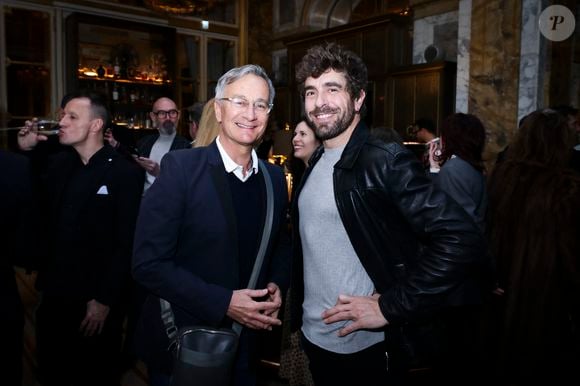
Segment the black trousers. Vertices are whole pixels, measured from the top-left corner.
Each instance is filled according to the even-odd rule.
[[[0,358],[1,356],[0,367],[1,381],[2,385],[11,386],[22,386],[23,336],[24,319],[21,308],[12,309],[11,307],[2,311],[6,313],[0,317]]]
[[[101,334],[85,337],[80,331],[80,325],[86,314],[86,302],[59,298],[44,297],[36,313],[37,356],[40,381],[42,385],[49,386],[55,385],[64,386],[88,385],[101,386],[118,386],[120,382],[120,354],[122,334],[122,319],[113,307],[110,311]]]
[[[388,360],[385,351],[384,343],[382,342],[358,352],[350,354],[339,354],[325,350],[307,340],[306,338],[302,337],[302,346],[309,360],[309,366],[314,382],[316,386],[354,386],[358,385],[373,386],[379,386],[392,385],[391,376],[388,371]]]

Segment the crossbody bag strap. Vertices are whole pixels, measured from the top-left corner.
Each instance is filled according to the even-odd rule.
[[[270,237],[273,224],[274,206],[274,199],[273,188],[271,178],[266,166],[263,160],[259,160],[259,167],[263,174],[266,191],[266,214],[261,241],[247,288],[254,289],[256,285],[261,269]],[[171,342],[177,337],[177,328],[175,324],[174,315],[170,303],[165,300],[160,298],[161,314],[161,318],[166,329],[166,333]],[[232,328],[239,336],[243,326],[234,320]]]

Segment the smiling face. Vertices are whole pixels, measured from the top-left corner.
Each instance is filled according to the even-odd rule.
[[[63,110],[62,117],[59,123],[60,127],[59,132],[59,142],[64,145],[69,145],[75,147],[83,146],[88,140],[90,135],[96,135],[102,126],[102,119],[92,117],[91,104],[89,98],[74,98],[69,101]]]
[[[295,157],[301,160],[306,164],[316,149],[320,145],[320,141],[316,137],[312,129],[308,125],[305,121],[301,121],[296,127],[294,131],[292,142],[294,150],[294,157]]]
[[[260,111],[256,107],[256,102],[268,103],[269,97],[269,90],[267,82],[262,78],[252,74],[248,74],[225,86],[223,94],[223,98],[241,98],[248,102],[245,106],[234,103],[230,100],[224,100],[216,99],[215,104],[215,111],[216,117],[221,126],[220,131],[220,142],[226,149],[229,147],[240,147],[251,148],[257,143],[264,133],[268,122],[268,111]]]
[[[304,85],[306,118],[311,127],[315,128],[317,137],[326,142],[340,136],[349,128],[348,138],[342,138],[334,142],[346,143],[351,132],[360,120],[359,112],[364,100],[365,93],[362,90],[359,98],[353,100],[348,91],[345,75],[330,69],[317,78],[308,77],[305,81]]]

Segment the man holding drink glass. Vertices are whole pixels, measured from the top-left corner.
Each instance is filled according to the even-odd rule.
[[[143,185],[142,173],[137,165],[118,154],[112,147],[104,145],[103,131],[108,119],[108,113],[103,100],[93,93],[77,93],[65,105],[58,134],[60,143],[71,148],[51,157],[45,174],[40,180],[38,201],[43,231],[33,237],[41,239],[42,253],[39,257],[37,287],[42,294],[36,317],[36,330],[39,373],[43,385],[119,385],[119,358],[124,314],[122,305],[129,280],[129,269],[134,229]],[[32,122],[28,122],[26,127],[19,132],[18,143],[21,150],[31,151],[41,139]]]

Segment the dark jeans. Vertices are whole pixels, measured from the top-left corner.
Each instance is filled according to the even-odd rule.
[[[302,346],[309,360],[309,366],[314,382],[316,386],[351,386],[355,385],[378,386],[393,385],[390,381],[391,376],[388,372],[388,364],[387,357],[385,352],[384,343],[379,343],[358,352],[350,354],[341,354],[328,351],[321,348],[302,337]]]
[[[2,359],[0,362],[1,385],[22,386],[22,371],[23,349],[23,332],[24,322],[21,310],[6,309],[5,314],[0,317],[0,355]]]
[[[37,311],[36,318],[37,357],[41,384],[47,386],[69,386],[73,385],[86,386],[92,385],[99,386],[118,386],[120,382],[120,353],[122,334],[122,322],[113,308],[109,313],[102,332],[86,338],[79,330],[86,313],[86,302],[67,299],[44,297]]]

